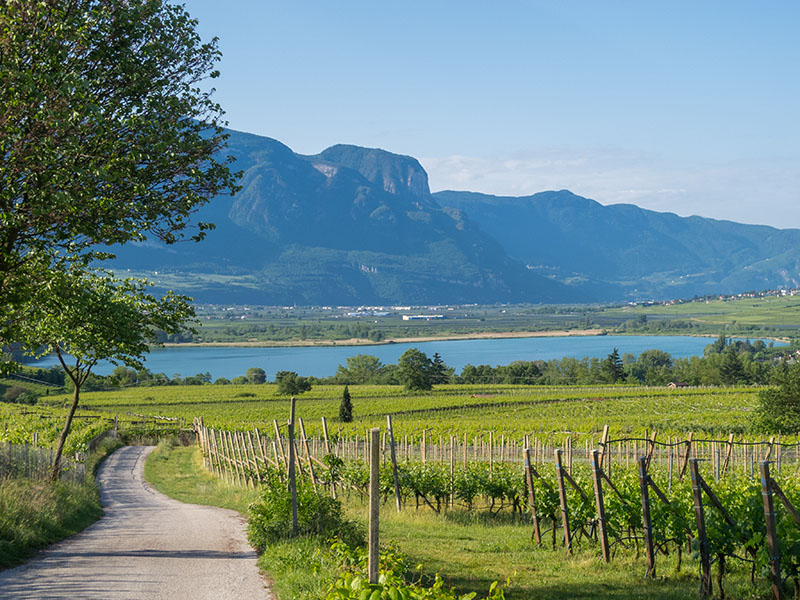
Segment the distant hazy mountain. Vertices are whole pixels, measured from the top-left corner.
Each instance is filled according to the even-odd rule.
[[[579,286],[594,296],[613,298],[669,298],[718,293],[727,293],[800,285],[800,230],[741,224],[693,216],[684,218],[671,213],[660,213],[625,204],[605,206],[567,191],[549,191],[525,197],[502,197],[466,192],[443,191],[433,195],[440,204],[460,209],[500,242],[509,255],[541,273],[555,276],[557,280]]]
[[[233,197],[217,197],[200,211],[197,218],[217,224],[201,244],[183,243],[167,247],[156,243],[117,248],[116,267],[158,273],[165,285],[191,294],[199,301],[276,304],[449,303],[513,301],[556,302],[587,300],[583,293],[540,275],[509,257],[499,243],[480,229],[458,209],[441,207],[429,192],[427,174],[415,159],[375,149],[336,145],[315,156],[301,156],[274,139],[231,131],[228,152],[237,158],[236,169],[243,171],[242,191]]]
[[[233,197],[217,197],[199,211],[198,219],[217,224],[204,242],[164,246],[153,242],[117,248],[116,268],[148,273],[164,287],[184,292],[203,302],[278,304],[335,304],[543,302],[547,303],[681,297],[800,285],[800,230],[783,230],[644,210],[632,205],[604,206],[566,191],[542,193],[520,198],[448,191],[430,194],[426,173],[416,159],[378,150],[338,144],[314,156],[300,155],[274,139],[232,131],[227,152],[236,158],[235,169],[243,171],[242,191]]]

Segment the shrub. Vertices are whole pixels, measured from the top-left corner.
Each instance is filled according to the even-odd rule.
[[[312,386],[310,381],[307,378],[299,376],[297,373],[288,371],[281,371],[276,374],[276,382],[278,385],[277,393],[283,395],[298,395],[306,391],[310,391]]]
[[[308,483],[298,481],[297,490],[298,525],[297,536],[316,536],[325,539],[339,536],[346,544],[357,545],[363,543],[364,533],[357,524],[346,519],[340,502],[323,494],[318,495]],[[281,482],[275,472],[267,474],[267,481],[258,500],[249,506],[248,535],[249,541],[260,553],[270,545],[280,540],[292,537],[292,518],[291,495],[285,483]]]
[[[22,386],[14,385],[6,390],[3,395],[3,399],[8,402],[23,404],[33,404],[36,402],[37,396]]]

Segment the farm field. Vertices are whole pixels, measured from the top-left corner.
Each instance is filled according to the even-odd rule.
[[[647,430],[657,430],[660,435],[683,434],[688,431],[720,436],[728,433],[747,434],[757,402],[758,387],[671,389],[660,387],[602,386],[582,387],[560,387],[482,384],[478,385],[440,385],[430,392],[407,393],[399,386],[350,386],[355,420],[348,424],[339,422],[338,412],[343,386],[317,386],[297,399],[297,414],[304,419],[308,435],[317,435],[321,430],[320,417],[327,417],[331,433],[362,434],[369,427],[385,425],[387,415],[392,415],[396,436],[420,437],[424,429],[432,436],[495,434],[520,439],[525,435],[598,436],[605,424],[610,425],[614,434],[642,434]],[[178,386],[122,389],[118,391],[84,393],[81,410],[112,415],[154,415],[187,420],[201,416],[207,426],[222,429],[258,428],[263,431],[272,429],[274,420],[285,424],[289,410],[289,398],[278,395],[276,385]],[[67,398],[53,396],[39,401],[60,406]]]
[[[519,304],[511,305],[467,305],[463,306],[358,308],[354,307],[268,307],[203,305],[198,308],[199,333],[168,340],[175,342],[214,342],[234,344],[263,341],[294,343],[346,340],[356,340],[377,342],[402,338],[419,338],[523,332],[527,333],[567,330],[607,331],[613,333],[684,333],[713,336],[723,331],[729,335],[794,337],[800,326],[800,296],[765,296],[756,298],[712,298],[653,305],[590,305],[548,306]],[[437,314],[441,317],[433,320],[403,320],[403,315]],[[642,317],[647,317],[648,323],[636,323]]]
[[[597,319],[616,319],[623,320],[632,319],[639,315],[645,315],[649,318],[658,319],[687,319],[698,324],[733,327],[737,326],[754,326],[772,328],[779,330],[797,330],[800,326],[800,296],[767,296],[758,298],[700,300],[666,305],[612,307],[601,310],[597,315]]]

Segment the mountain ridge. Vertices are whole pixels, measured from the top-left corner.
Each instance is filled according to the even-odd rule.
[[[174,275],[176,291],[187,292],[201,302],[280,304],[392,304],[529,302],[559,303],[680,297],[800,284],[800,231],[650,211],[631,204],[605,205],[565,190],[515,197],[446,190],[431,194],[427,174],[417,159],[378,149],[337,143],[314,155],[300,155],[276,139],[230,130],[227,151],[243,174],[239,194],[214,198],[197,212],[196,219],[216,224],[203,243],[166,246],[154,242],[116,247],[115,268]]]

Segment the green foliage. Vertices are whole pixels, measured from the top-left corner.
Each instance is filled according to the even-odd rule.
[[[24,387],[18,385],[14,385],[6,390],[3,394],[3,401],[8,402],[22,404],[33,404],[36,402],[37,396]]]
[[[247,370],[245,374],[245,378],[247,383],[254,384],[264,384],[266,381],[266,374],[263,368],[253,367]]]
[[[615,383],[621,380],[624,375],[624,371],[622,361],[620,357],[618,349],[614,348],[603,363],[602,368],[607,378],[610,383]]]
[[[4,83],[0,89],[0,177],[5,182],[0,192],[0,343],[18,339],[16,326],[20,321],[5,311],[36,302],[32,298],[49,285],[47,271],[79,267],[109,254],[96,251],[104,245],[145,239],[148,233],[170,244],[183,237],[193,212],[212,196],[237,189],[226,160],[216,158],[226,139],[220,122],[222,110],[202,88],[202,81],[219,75],[214,67],[220,56],[216,41],[203,44],[195,30],[196,23],[182,7],[162,0],[119,3],[112,0],[79,0],[70,3],[13,1],[0,4],[0,28],[5,33],[1,62]],[[199,239],[213,226],[199,222],[192,238]]]
[[[277,393],[283,395],[298,395],[311,390],[312,385],[309,379],[304,377],[299,376],[296,372],[286,371],[281,371],[276,374]]]
[[[380,553],[379,562],[379,578],[377,583],[371,584],[366,573],[368,560],[366,552],[361,549],[353,549],[341,542],[335,542],[331,548],[331,554],[337,557],[342,566],[338,579],[330,585],[326,600],[473,600],[479,595],[475,592],[458,594],[447,587],[439,574],[434,575],[433,584],[425,585],[420,581],[409,581],[403,576],[409,569],[404,557],[395,550],[387,550]],[[480,597],[483,600],[501,600],[505,598],[503,588],[495,581],[490,586],[488,595]]]
[[[760,391],[758,395],[758,406],[755,427],[760,431],[780,433],[795,433],[800,432],[800,363],[789,366],[785,364],[775,373],[774,380],[775,387]]]
[[[268,546],[280,540],[292,537],[292,513],[291,496],[285,483],[281,481],[276,472],[269,471],[259,499],[249,507],[248,530],[248,540],[260,552],[264,552]],[[298,536],[314,536],[326,539],[338,536],[349,544],[357,545],[363,542],[364,535],[359,526],[345,518],[340,502],[326,495],[316,493],[310,483],[298,480],[297,490]]]
[[[406,390],[413,391],[432,390],[433,382],[433,364],[426,354],[415,348],[410,348],[403,353],[398,361],[396,377]]]
[[[347,385],[345,385],[342,395],[342,400],[339,409],[339,418],[341,422],[346,423],[352,422],[353,418],[353,408],[351,400],[351,396]]]

